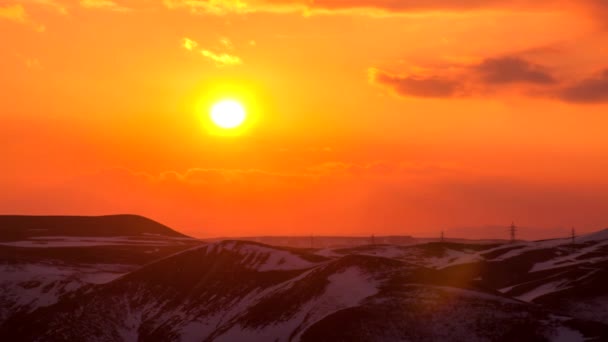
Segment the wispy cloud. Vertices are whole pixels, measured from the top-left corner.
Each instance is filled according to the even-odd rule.
[[[182,45],[186,50],[191,51],[195,49],[198,45],[199,44],[195,41],[189,38],[186,37],[182,39]]]
[[[569,102],[584,103],[591,103],[608,102],[608,68],[597,75],[581,80],[570,85],[561,90],[558,95],[561,99]]]
[[[100,9],[113,11],[120,12],[126,12],[130,11],[130,8],[120,5],[113,1],[109,0],[81,0],[80,5],[85,8],[96,9]]]
[[[244,14],[257,12],[270,13],[299,13],[306,16],[313,15],[349,14],[365,15],[375,17],[390,16],[396,16],[425,13],[465,12],[495,10],[534,11],[551,11],[557,8],[580,9],[590,12],[604,22],[608,13],[608,7],[604,0],[585,0],[566,2],[559,0],[540,0],[536,1],[514,0],[468,0],[464,1],[444,0],[411,1],[403,0],[264,0],[163,0],[164,6],[169,9],[185,9],[196,14],[226,15],[233,14]]]
[[[22,5],[16,4],[18,5],[12,5],[0,6],[0,18],[6,19],[14,22],[23,23],[27,22],[27,14],[25,10]]]
[[[245,13],[250,11],[250,7],[246,2],[239,0],[163,0],[164,5],[170,9],[188,8],[192,13],[202,13],[219,15],[223,15],[231,13]]]
[[[0,19],[5,19],[17,23],[26,25],[32,27],[37,31],[42,33],[45,29],[44,26],[35,22],[31,20],[24,7],[20,4],[10,5],[0,6]]]
[[[47,7],[48,8],[53,10],[58,13],[63,15],[67,15],[68,13],[67,7],[66,4],[56,0],[27,0],[27,3],[30,3]]]
[[[235,55],[224,52],[216,52],[209,49],[202,49],[197,51],[204,57],[210,60],[220,67],[227,66],[233,66],[242,64],[243,62],[241,58]],[[198,42],[188,37],[184,37],[181,42],[181,46],[185,49],[189,51],[196,51],[197,47],[199,46]],[[231,41],[227,37],[222,37],[219,42],[222,47],[233,51],[234,47]]]
[[[505,57],[501,58],[489,58],[474,67],[474,72],[478,73],[484,82],[491,84],[503,84],[523,82],[542,84],[551,84],[556,82],[555,78],[544,68],[539,65],[531,63],[521,58],[513,57]]]
[[[463,93],[463,86],[458,80],[443,76],[434,76],[407,74],[395,74],[374,68],[370,68],[368,72],[369,76],[371,82],[389,87],[399,94],[405,96],[429,98],[443,98],[455,96]]]
[[[209,50],[201,50],[200,53],[205,57],[211,60],[216,63],[216,65],[220,66],[224,66],[237,65],[242,64],[242,61],[240,57],[226,53],[215,53]]]
[[[234,47],[233,43],[232,42],[229,38],[225,37],[221,37],[219,40],[220,44],[224,47],[228,49],[233,49]]]

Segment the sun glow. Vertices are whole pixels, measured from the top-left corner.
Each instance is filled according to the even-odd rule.
[[[213,123],[219,127],[225,129],[232,129],[241,126],[245,122],[247,115],[244,107],[238,102],[234,100],[223,100],[216,103],[211,107],[210,116]]]
[[[187,98],[185,102],[194,103],[193,109],[207,134],[211,136],[224,137],[238,137],[251,134],[260,121],[261,113],[267,113],[267,101],[257,84],[240,79],[228,81],[224,80],[210,79],[191,91],[192,98]]]

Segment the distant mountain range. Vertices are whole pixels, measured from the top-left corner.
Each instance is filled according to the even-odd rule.
[[[153,221],[138,216],[80,217],[12,217],[0,217],[0,340],[9,341],[520,341],[608,341],[608,229],[580,237],[573,243],[568,239],[507,243],[501,241],[471,242],[422,242],[402,237],[395,240],[376,238],[373,244],[341,237],[330,237],[323,245],[318,241],[307,248],[280,247],[253,241],[228,240],[205,242],[187,237]],[[286,245],[285,238],[266,237],[263,241]]]

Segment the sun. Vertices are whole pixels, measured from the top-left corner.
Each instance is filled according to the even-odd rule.
[[[211,121],[217,126],[224,129],[233,129],[242,125],[245,121],[247,117],[246,111],[243,105],[237,101],[233,100],[223,100],[216,103],[211,107],[210,114]]]

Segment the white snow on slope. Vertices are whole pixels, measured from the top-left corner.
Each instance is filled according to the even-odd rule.
[[[256,270],[261,272],[283,270],[295,270],[313,267],[315,263],[308,261],[294,253],[288,251],[260,245],[245,244],[231,241],[225,242],[214,243],[206,247],[208,252],[220,251],[222,249],[235,252],[241,256],[243,264],[248,268]]]
[[[402,246],[386,245],[370,246],[369,248],[352,250],[349,254],[366,255],[371,256],[382,257],[401,260],[415,265],[438,269],[461,264],[471,263],[483,260],[479,252],[472,250],[466,250],[460,251],[452,249],[446,248],[441,256],[427,256],[424,249],[415,246],[408,248],[403,248]],[[345,255],[329,250],[322,250],[318,255],[337,257]]]
[[[534,250],[553,248],[558,246],[570,244],[570,239],[553,239],[551,240],[536,241],[524,242],[519,242],[514,244],[504,245],[499,246],[482,252],[483,253],[488,253],[503,249],[514,248],[505,253],[491,260],[500,261],[512,258]]]
[[[569,314],[575,317],[587,320],[601,322],[608,325],[608,309],[608,295],[603,296],[587,298],[577,298],[576,300],[568,301],[567,306]]]
[[[570,253],[565,255],[561,257],[553,258],[544,262],[536,263],[529,272],[534,272],[546,270],[555,268],[587,263],[593,263],[601,261],[604,261],[608,258],[605,256],[590,258],[578,259],[576,258],[585,254],[593,252],[598,249],[608,246],[608,240],[583,248],[577,249],[575,253]]]
[[[437,258],[429,258],[426,266],[429,267],[440,269],[452,266],[457,265],[481,261],[484,259],[477,252],[471,251],[459,251],[448,249],[444,255],[444,256]]]
[[[411,284],[420,288],[437,289],[450,293],[455,293],[462,297],[476,298],[491,301],[498,301],[506,303],[517,303],[515,300],[508,298],[501,297],[496,295],[487,293],[470,290],[446,286],[431,286],[424,284]]]
[[[56,303],[61,295],[67,292],[75,290],[87,284],[100,284],[109,282],[131,271],[135,267],[128,265],[121,265],[101,264],[76,266],[52,263],[39,263],[35,264],[16,264],[0,265],[0,299],[7,305],[31,309]]]
[[[301,333],[316,322],[337,311],[359,305],[365,299],[378,293],[378,284],[367,276],[357,267],[350,267],[341,272],[328,277],[329,282],[322,294],[302,306],[294,316],[287,320],[264,327],[258,330],[254,330],[240,326],[235,326],[214,340],[219,341],[288,341],[292,340],[299,341]],[[299,331],[291,339],[290,336],[297,330]]]
[[[297,282],[309,275],[314,270],[308,270],[284,283],[277,284],[268,288],[261,290],[257,289],[250,292],[246,296],[236,300],[229,304],[220,311],[204,318],[204,321],[194,320],[184,315],[184,321],[189,322],[178,329],[180,336],[180,341],[185,342],[197,342],[209,337],[210,334],[224,324],[230,324],[230,322],[245,314],[249,308],[260,301],[265,297],[273,293],[284,291],[290,288]]]
[[[599,241],[608,240],[608,229],[605,229],[600,231],[589,234],[583,235],[575,239],[577,243],[582,243],[592,241]]]
[[[563,290],[568,287],[562,287],[566,281],[556,281],[544,284],[543,284],[527,292],[515,297],[521,300],[530,302],[537,298],[554,292]]]
[[[588,340],[578,331],[576,331],[563,326],[558,328],[555,335],[551,337],[550,342],[582,342]]]

